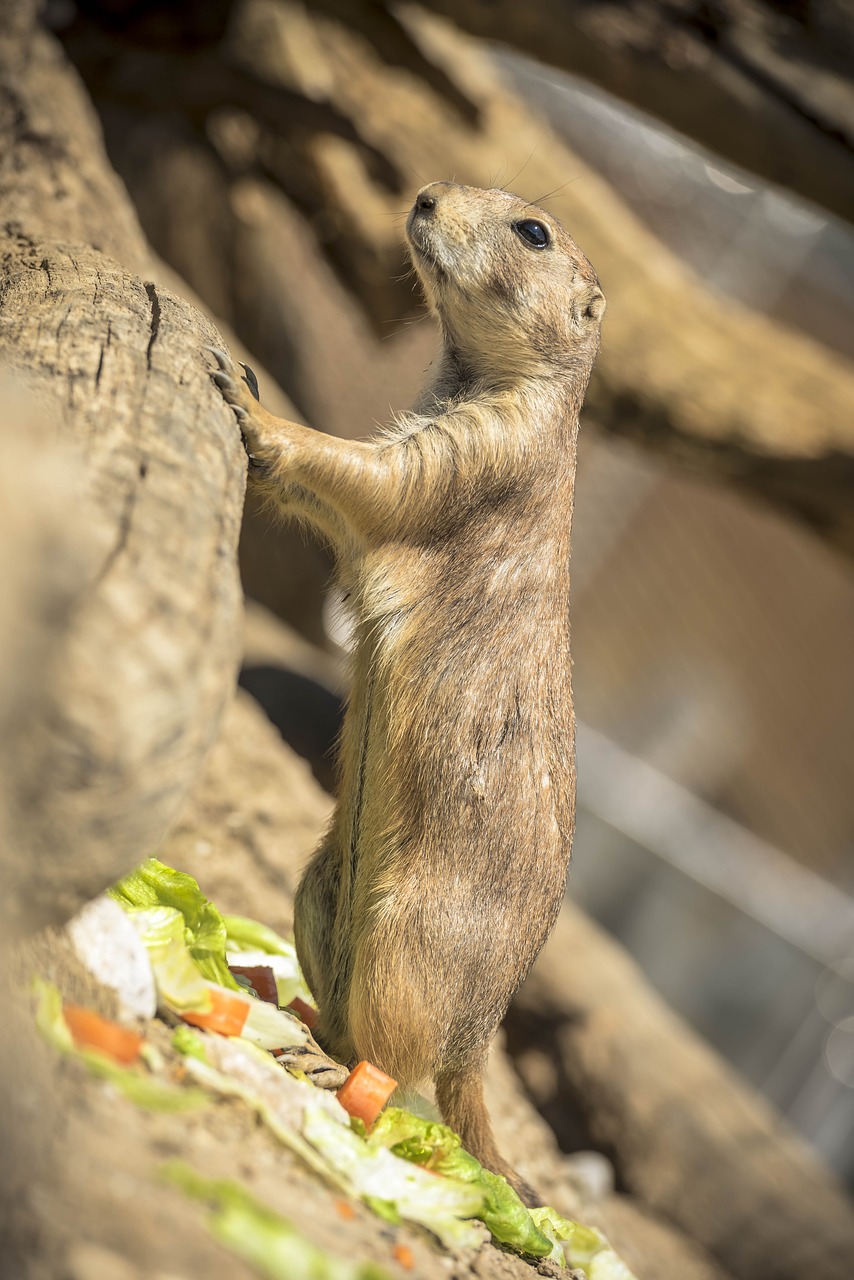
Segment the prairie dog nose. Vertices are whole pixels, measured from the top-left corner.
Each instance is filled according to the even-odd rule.
[[[433,211],[439,202],[443,189],[446,191],[459,185],[448,181],[438,181],[430,184],[422,189],[415,198],[413,213],[429,213]]]

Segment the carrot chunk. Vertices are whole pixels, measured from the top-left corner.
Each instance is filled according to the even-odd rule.
[[[414,1267],[415,1263],[414,1255],[411,1249],[407,1246],[403,1244],[396,1244],[393,1250],[393,1256],[405,1269],[410,1270]]]
[[[397,1082],[367,1061],[362,1061],[353,1070],[344,1084],[337,1092],[338,1101],[352,1117],[361,1119],[369,1129],[397,1086]]]
[[[208,988],[211,999],[211,1009],[206,1012],[188,1011],[181,1014],[182,1018],[190,1024],[228,1036],[237,1036],[241,1035],[251,1007],[249,997],[220,988],[212,986]]]
[[[138,1059],[143,1039],[141,1035],[102,1017],[94,1011],[80,1006],[70,1004],[63,1007],[63,1015],[76,1047],[94,1049],[121,1065],[130,1065]]]

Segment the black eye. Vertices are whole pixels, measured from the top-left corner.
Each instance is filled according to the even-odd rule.
[[[544,249],[550,242],[550,234],[548,228],[540,222],[532,219],[524,219],[513,224],[514,231],[530,246],[537,249]]]

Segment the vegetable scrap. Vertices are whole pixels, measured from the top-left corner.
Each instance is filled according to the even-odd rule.
[[[174,870],[152,857],[108,891],[126,912],[147,949],[154,975],[159,1006],[193,1024],[227,1036],[240,1036],[267,1050],[306,1044],[309,1032],[299,1019],[273,1003],[260,1000],[239,984],[229,968],[229,948],[234,946],[244,962],[250,963],[246,952],[239,950],[245,941],[278,949],[270,962],[279,992],[277,964],[284,963],[286,998],[304,987],[293,946],[264,926],[242,917],[228,917],[238,935],[233,941],[226,920],[202,894],[194,878]]]
[[[318,1019],[318,1013],[315,1008],[297,996],[293,998],[287,1006],[291,1010],[297,1015],[310,1030],[316,1026]]]
[[[109,1082],[128,1100],[141,1107],[162,1112],[182,1112],[210,1104],[210,1095],[199,1088],[177,1088],[152,1075],[140,1073],[132,1066],[122,1065],[97,1047],[77,1045],[63,1011],[61,994],[53,984],[37,979],[33,985],[37,997],[36,1024],[39,1031],[50,1044],[61,1053],[81,1060],[93,1074]]]
[[[203,1177],[183,1162],[173,1161],[164,1167],[163,1176],[190,1197],[207,1202],[212,1208],[210,1227],[213,1235],[273,1280],[389,1280],[389,1273],[375,1263],[355,1262],[328,1253],[304,1237],[283,1217],[258,1200],[233,1180],[214,1180]]]
[[[250,998],[243,995],[208,986],[207,990],[211,1008],[206,1011],[185,1010],[182,1016],[187,1023],[213,1031],[226,1036],[239,1036],[243,1033],[250,1011]]]
[[[139,1059],[143,1038],[138,1034],[102,1017],[93,1010],[67,1003],[63,1008],[62,1014],[77,1049],[90,1048],[100,1052],[109,1059],[124,1066],[130,1065]]]
[[[237,965],[230,962],[229,967],[232,974],[242,986],[244,982],[258,998],[277,1006],[279,1002],[277,986],[274,971],[270,965]]]
[[[316,1087],[297,1071],[284,1069],[273,1052],[310,1042],[307,1026],[317,1015],[292,944],[264,925],[242,916],[224,916],[205,898],[194,879],[152,858],[108,891],[130,920],[151,966],[158,1009],[183,1019],[171,1036],[191,1085],[177,1088],[155,1077],[167,1064],[140,1034],[74,1005],[63,1010],[58,990],[39,982],[38,1026],[59,1050],[83,1058],[89,1067],[139,1104],[177,1110],[218,1095],[240,1097],[252,1108],[275,1137],[340,1193],[362,1201],[387,1222],[420,1224],[451,1249],[477,1247],[489,1238],[522,1255],[580,1268],[588,1280],[635,1280],[600,1232],[562,1217],[551,1207],[529,1211],[504,1179],[484,1169],[462,1146],[459,1136],[441,1122],[386,1104],[397,1083],[367,1061],[359,1064],[335,1096]],[[189,1194],[214,1203],[213,1232],[274,1279],[306,1275],[378,1280],[385,1272],[329,1258],[237,1184],[210,1182],[184,1166],[169,1175]],[[406,1270],[415,1265],[411,1250],[401,1244],[394,1257]],[[340,1216],[353,1216],[350,1204],[337,1200]]]
[[[367,1061],[361,1061],[353,1070],[344,1084],[337,1092],[338,1100],[351,1117],[362,1121],[368,1131],[369,1130],[396,1088],[398,1082]]]

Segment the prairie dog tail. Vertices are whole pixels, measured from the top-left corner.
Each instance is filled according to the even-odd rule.
[[[445,1123],[459,1134],[464,1148],[488,1170],[505,1178],[527,1206],[534,1207],[542,1204],[541,1198],[499,1155],[494,1138],[484,1097],[481,1062],[456,1069],[445,1069],[435,1079],[436,1101]]]

